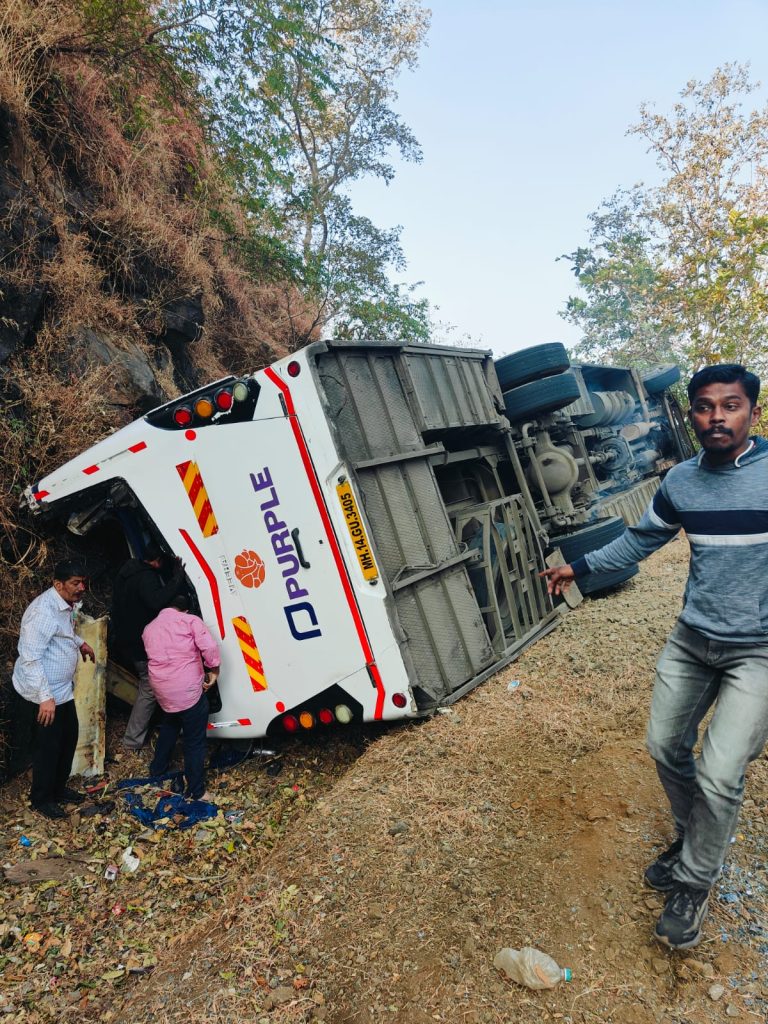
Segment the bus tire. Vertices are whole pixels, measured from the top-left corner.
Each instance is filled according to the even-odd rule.
[[[641,372],[641,378],[648,394],[653,395],[659,394],[669,387],[678,382],[681,376],[679,368],[673,364],[667,364],[654,367],[650,369]]]
[[[638,574],[639,568],[636,563],[626,568],[591,574],[583,579],[578,585],[583,596],[602,592],[615,588]]]
[[[579,386],[573,374],[565,372],[533,381],[504,392],[504,399],[507,417],[513,422],[518,422],[536,415],[548,413],[564,408],[580,398]]]
[[[530,347],[503,357],[495,362],[496,373],[503,392],[537,379],[545,378],[566,371],[570,366],[570,359],[564,346],[560,343],[548,343]]]
[[[552,545],[559,547],[566,562],[570,564],[584,555],[601,547],[622,535],[626,529],[626,525],[622,517],[610,517],[591,524],[578,530],[549,539]],[[585,595],[608,590],[626,581],[638,573],[637,563],[625,568],[594,573],[584,577],[578,582],[579,590]]]

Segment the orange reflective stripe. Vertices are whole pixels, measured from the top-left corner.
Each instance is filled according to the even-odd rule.
[[[178,472],[187,493],[203,536],[208,537],[218,533],[218,525],[199,470],[196,461],[187,461],[176,466]]]
[[[259,651],[252,630],[245,616],[237,616],[232,622],[254,692],[264,691],[268,688]]]

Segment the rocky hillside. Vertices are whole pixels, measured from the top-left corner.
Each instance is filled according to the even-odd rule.
[[[223,374],[256,368],[306,341],[312,318],[281,265],[272,258],[254,216],[246,217],[230,196],[216,155],[208,148],[194,85],[140,42],[132,50],[104,49],[82,11],[96,7],[71,0],[7,0],[0,11],[0,388],[4,414],[0,423],[0,578],[7,613],[0,636],[4,683],[6,687],[21,611],[63,551],[63,540],[45,537],[17,509],[21,490],[52,466],[164,400]]]

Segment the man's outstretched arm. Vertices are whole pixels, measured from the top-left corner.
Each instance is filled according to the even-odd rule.
[[[674,538],[681,528],[677,513],[668,498],[663,483],[636,526],[628,527],[622,535],[606,545],[579,558],[570,565],[552,567],[539,574],[547,580],[548,593],[556,595],[562,594],[574,579],[582,578],[593,572],[603,572],[626,568],[644,559]]]

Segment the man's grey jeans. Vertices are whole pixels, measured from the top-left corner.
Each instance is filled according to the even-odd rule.
[[[136,698],[133,706],[122,742],[122,747],[133,751],[140,750],[146,742],[151,720],[157,704],[154,694],[149,683],[148,664],[146,660],[138,660],[133,663],[139,682]]]
[[[647,738],[648,750],[657,763],[658,774],[668,796],[677,829],[685,837],[680,858],[673,870],[675,878],[693,887],[709,889],[717,878],[726,855],[742,801],[746,766],[760,754],[768,738],[768,643],[751,645],[719,642],[707,638],[677,622],[658,661]],[[698,761],[692,756],[700,723],[714,702],[713,716],[705,732]]]

